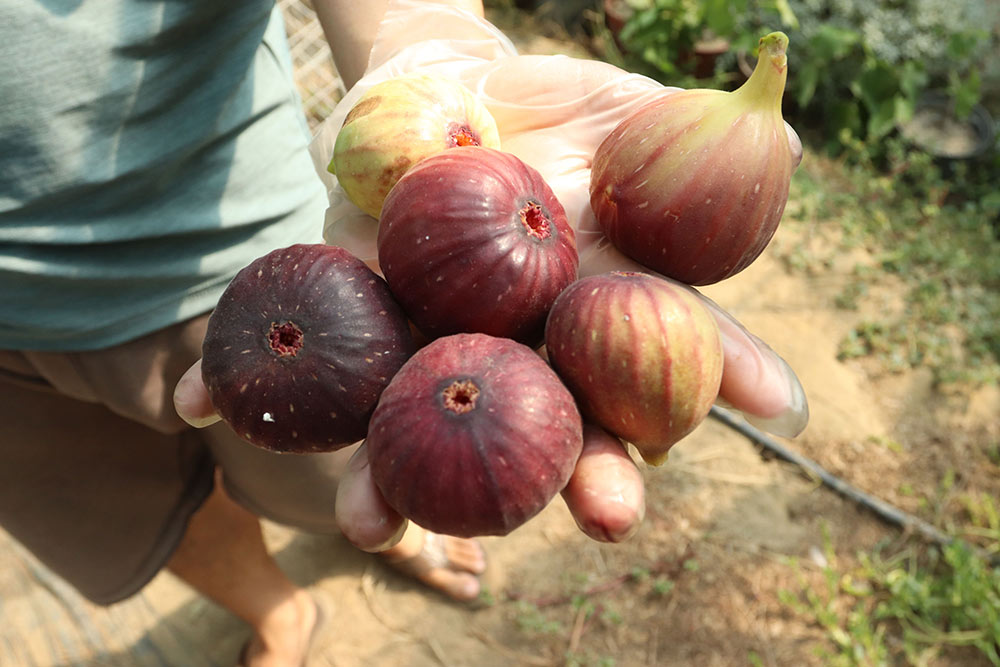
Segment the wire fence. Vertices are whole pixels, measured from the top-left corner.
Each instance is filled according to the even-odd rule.
[[[335,69],[330,51],[321,26],[311,5],[308,0],[279,0],[278,5],[283,13],[295,69],[295,81],[311,128],[315,129],[331,112],[344,93],[342,82]]]

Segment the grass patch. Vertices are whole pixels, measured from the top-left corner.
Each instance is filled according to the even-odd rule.
[[[1000,666],[1000,568],[990,564],[982,552],[963,540],[957,540],[945,546],[922,549],[908,547],[889,556],[878,548],[871,553],[859,553],[856,566],[839,566],[828,536],[818,583],[798,561],[790,561],[800,576],[798,590],[781,590],[780,599],[791,610],[819,625],[827,633],[828,645],[816,650],[826,664],[837,666],[874,666],[900,664],[927,665],[942,653],[959,651],[971,661],[974,655]]]
[[[799,210],[789,211],[789,218],[817,220],[839,231],[837,246],[824,249],[828,256],[807,253],[799,246],[784,257],[791,269],[805,269],[814,262],[830,263],[832,256],[861,246],[876,259],[873,265],[857,265],[835,305],[846,310],[859,310],[878,299],[880,285],[890,280],[902,287],[901,301],[890,309],[875,307],[878,316],[862,320],[840,344],[840,359],[867,357],[878,359],[889,372],[924,366],[932,370],[937,383],[996,383],[1000,378],[1000,195],[994,190],[1000,157],[984,164],[941,164],[897,141],[890,141],[885,159],[867,154],[863,145],[855,145],[849,157],[834,160],[810,155],[793,178],[792,198]]]

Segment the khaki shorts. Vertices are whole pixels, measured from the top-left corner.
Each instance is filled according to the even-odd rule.
[[[212,491],[214,467],[220,466],[228,493],[259,516],[311,532],[336,533],[333,512],[337,478],[353,448],[327,454],[296,455],[271,453],[244,442],[222,423],[205,429],[191,429],[174,413],[172,395],[177,380],[200,356],[207,315],[115,347],[91,352],[63,353],[0,350],[0,525],[49,568],[97,604],[110,604],[136,593],[163,567],[180,541],[188,520]]]

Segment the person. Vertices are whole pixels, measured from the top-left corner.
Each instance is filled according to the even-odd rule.
[[[200,348],[210,311],[234,274],[263,253],[297,242],[319,242],[328,199],[309,156],[309,135],[296,94],[281,15],[273,0],[188,3],[118,0],[100,3],[0,0],[0,169],[0,526],[92,602],[108,605],[137,593],[164,568],[247,623],[252,631],[239,662],[254,666],[304,664],[323,612],[314,595],[293,583],[269,554],[262,536],[261,517],[313,532],[341,532],[347,539],[456,601],[476,598],[487,559],[478,541],[431,534],[395,513],[381,498],[370,476],[364,444],[324,454],[279,455],[250,446],[218,420],[200,378]],[[585,535],[616,542],[637,531],[643,514],[642,478],[625,448],[616,439],[589,437],[564,500]],[[720,398],[749,414],[797,424],[802,421],[801,387],[777,355],[719,310],[726,346],[726,370]],[[340,75],[349,88],[363,76],[388,1],[313,0]],[[429,0],[483,16],[481,1]]]

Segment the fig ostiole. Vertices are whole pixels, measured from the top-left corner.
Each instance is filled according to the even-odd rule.
[[[377,249],[380,269],[400,304],[421,332],[430,338],[460,333],[480,333],[510,338],[532,347],[541,344],[547,312],[560,292],[576,279],[579,262],[574,232],[558,199],[539,172],[512,154],[484,147],[461,147],[428,158],[405,174],[387,196],[378,228]]]
[[[480,334],[457,334],[436,339],[408,359],[384,392],[373,415],[366,441],[373,479],[390,507],[422,527],[440,533],[464,537],[508,534],[537,514],[566,486],[583,448],[582,421],[572,395],[545,361],[530,348],[512,340]]]
[[[252,444],[271,451],[299,453],[336,450],[365,438],[368,422],[383,389],[416,348],[408,320],[383,279],[345,249],[321,244],[299,244],[272,251],[247,265],[231,280],[210,317],[203,344],[202,377],[213,406],[234,431]]]
[[[696,89],[668,93],[640,107],[617,126],[595,151],[590,184],[591,207],[603,232],[618,249],[651,270],[692,286],[716,283],[745,269],[762,253],[775,232],[787,202],[791,175],[797,161],[780,108],[787,75],[787,37],[778,31],[761,38],[758,62],[752,76],[736,91]]]
[[[438,75],[418,72],[402,75],[374,85],[361,96],[348,113],[334,143],[333,153],[327,169],[336,176],[346,196],[364,212],[378,219],[386,195],[405,172],[425,158],[451,148],[462,146],[501,147],[496,121],[482,102],[460,82]]]
[[[580,279],[560,294],[550,312],[545,334],[546,350],[550,363],[576,398],[584,418],[633,445],[647,463],[658,466],[666,460],[669,449],[703,422],[719,392],[723,364],[722,340],[715,319],[693,290],[653,275],[636,272],[611,272]]]

